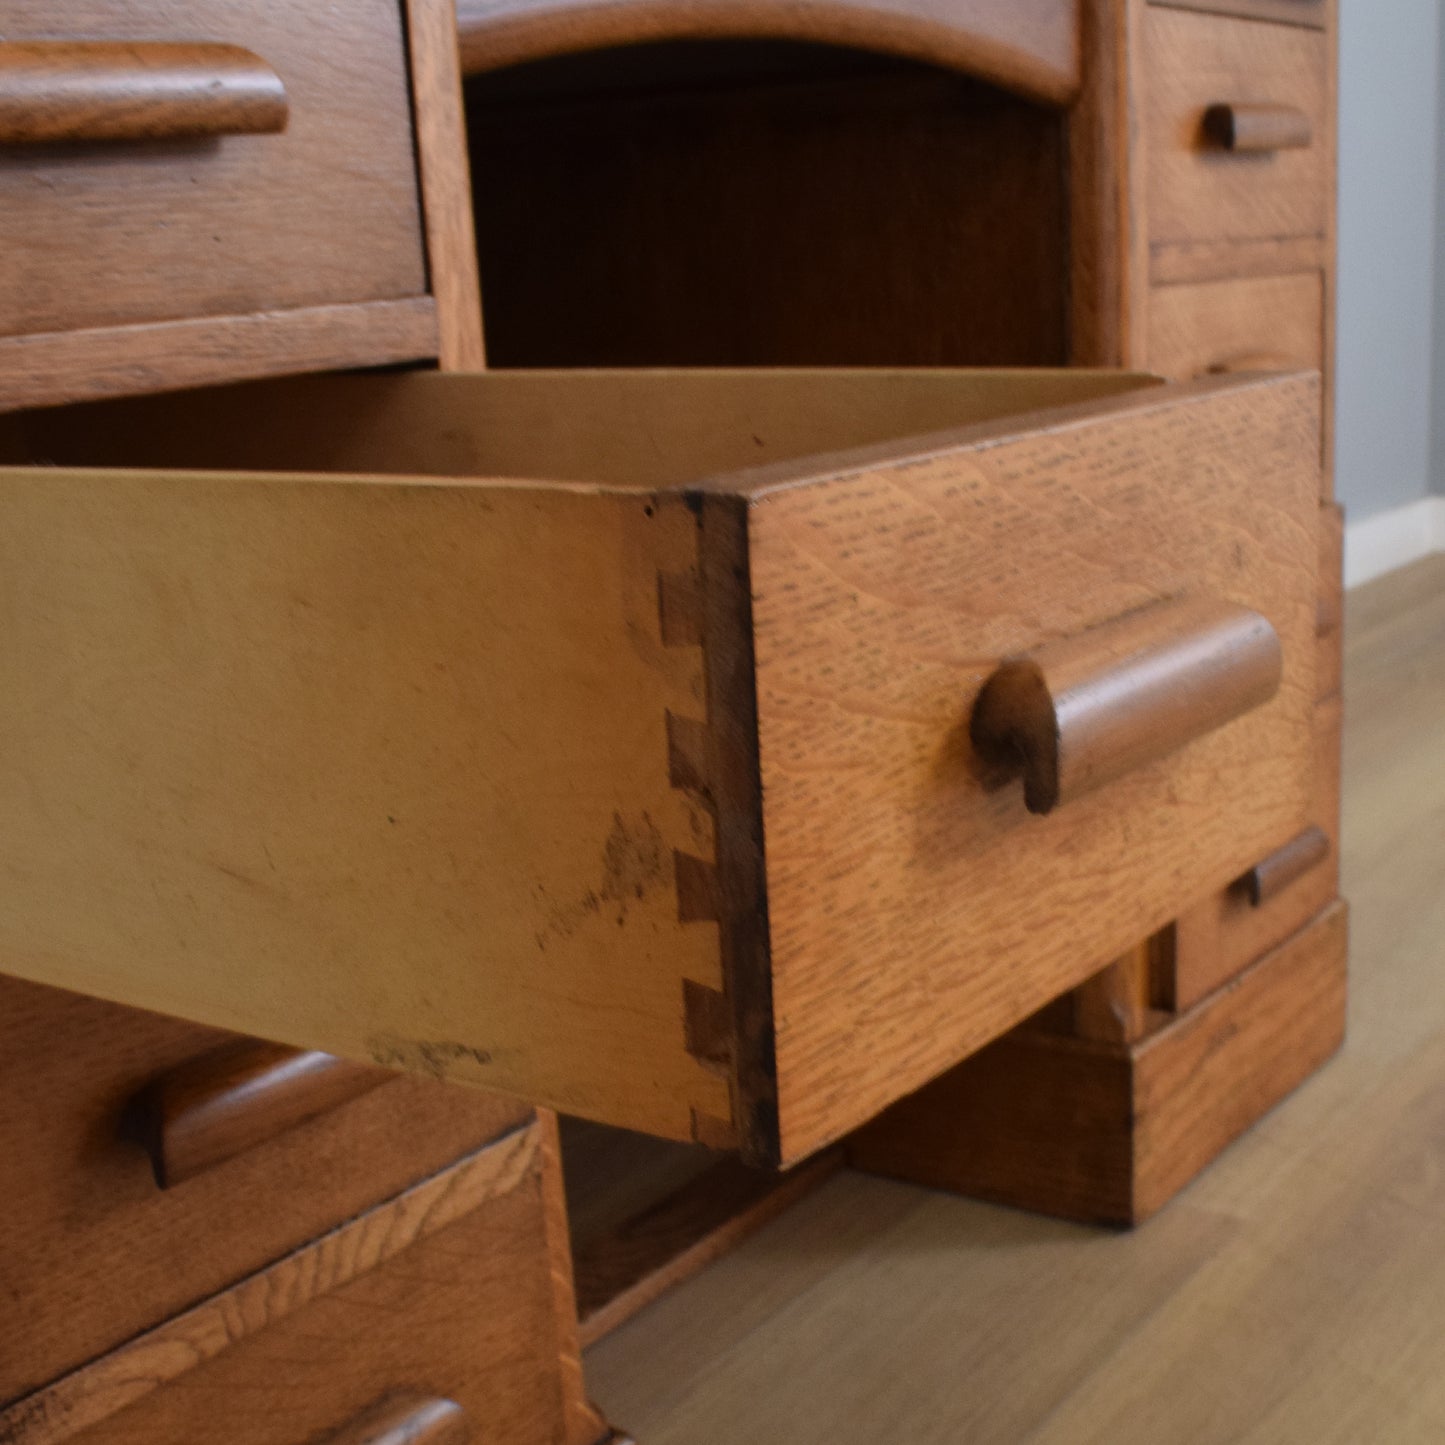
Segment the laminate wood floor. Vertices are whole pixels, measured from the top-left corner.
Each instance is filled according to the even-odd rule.
[[[879,1445],[1223,1445],[1404,1445],[1445,1440],[1445,559],[1434,559],[1353,593],[1347,610],[1344,883],[1353,907],[1350,1037],[1341,1056],[1253,1130],[1157,1219],[1133,1235],[1075,1227],[845,1172],[711,1269],[656,1303],[587,1355],[593,1396],[644,1445]]]

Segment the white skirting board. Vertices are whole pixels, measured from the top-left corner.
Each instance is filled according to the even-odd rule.
[[[1445,496],[1433,496],[1354,522],[1348,522],[1345,530],[1344,579],[1346,588],[1353,588],[1437,552],[1445,552]]]

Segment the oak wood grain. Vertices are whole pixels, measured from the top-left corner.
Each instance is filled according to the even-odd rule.
[[[458,6],[463,68],[471,73],[570,52],[664,40],[741,38],[798,40],[895,54],[969,72],[1055,105],[1067,101],[1078,87],[1080,67],[1079,27],[1081,7],[1076,0],[1015,0],[1008,5],[940,0],[812,0],[785,7],[751,0],[706,0],[688,5],[677,0],[461,0]]]
[[[0,175],[0,244],[9,262],[0,274],[0,337],[421,297],[426,287],[403,23],[397,0],[352,0],[327,8],[200,1],[186,7],[181,41],[198,34],[212,43],[237,45],[264,56],[284,82],[291,109],[286,134],[120,147],[37,147],[11,152]],[[108,0],[72,0],[62,13],[63,38],[131,44],[161,40],[153,14]],[[57,39],[57,13],[48,0],[18,0],[6,8],[5,41],[15,43]]]
[[[758,498],[750,524],[779,1108],[785,1158],[822,1145],[848,1127],[847,1120],[919,1085],[1165,926],[1185,899],[1220,887],[1303,827],[1310,789],[1318,468],[1317,382],[1301,378],[1187,392],[1010,437],[840,472],[834,484],[783,486]],[[968,740],[971,703],[999,660],[1181,590],[1184,580],[1269,616],[1283,641],[1285,679],[1277,700],[1182,753],[1042,819],[1029,814],[1017,790],[992,787]],[[1144,498],[1152,487],[1170,499],[1160,511]],[[1208,456],[1209,485],[1200,485],[1197,459]]]
[[[124,44],[101,42],[0,40],[0,145],[76,144],[188,139],[223,136],[277,134],[286,128],[289,110],[284,82],[265,60],[240,46],[151,42]]]

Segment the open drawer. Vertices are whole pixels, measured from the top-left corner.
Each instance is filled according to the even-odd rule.
[[[752,372],[409,374],[327,378],[11,417],[0,437],[0,591],[0,970],[162,1012],[513,1093],[589,1117],[788,1163],[831,1141],[990,1040],[1300,832],[1310,808],[1319,386],[1315,375],[1217,379],[1173,388],[1116,373]]]

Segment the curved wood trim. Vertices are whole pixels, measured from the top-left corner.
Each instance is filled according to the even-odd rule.
[[[795,40],[877,51],[965,72],[1048,104],[1065,105],[1078,93],[1081,75],[1079,0],[1009,0],[1006,5],[984,0],[458,0],[462,72],[473,74],[549,57],[611,47],[661,41],[737,39]]]
[[[129,142],[279,133],[286,128],[290,111],[285,86],[274,68],[250,51],[229,44],[80,41],[0,42],[0,145]]]
[[[992,767],[1022,776],[1028,810],[1041,815],[1167,755],[1273,698],[1282,680],[1282,649],[1276,630],[1258,613],[1224,601],[1186,598],[1157,603],[1001,664],[979,693],[972,716],[971,735],[981,758]]]

